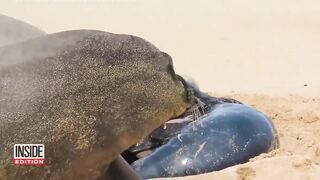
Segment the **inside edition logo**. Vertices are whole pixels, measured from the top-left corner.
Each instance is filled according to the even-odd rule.
[[[14,157],[13,161],[14,165],[21,166],[41,166],[45,165],[45,146],[42,144],[15,144],[14,147]]]

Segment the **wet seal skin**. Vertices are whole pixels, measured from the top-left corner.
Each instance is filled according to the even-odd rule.
[[[247,162],[251,158],[274,149],[273,145],[275,140],[275,131],[271,122],[268,118],[261,113],[249,107],[242,104],[225,103],[217,106],[216,108],[200,120],[194,123],[191,123],[181,130],[180,134],[170,139],[168,143],[155,150],[152,154],[136,161],[132,164],[134,169],[142,178],[174,177],[200,174],[220,170],[238,164]]]
[[[184,83],[174,72],[171,57],[143,39],[129,35],[121,35],[91,30],[76,30],[47,35],[17,44],[0,47],[0,157],[4,158],[0,165],[0,179],[95,179],[101,177],[110,163],[123,151],[166,121],[183,113],[190,105],[192,98]],[[13,144],[24,143],[44,144],[46,149],[45,167],[37,167],[13,166]]]
[[[143,178],[175,177],[200,174],[220,170],[238,164],[247,162],[251,158],[263,153],[268,152],[279,147],[279,142],[276,130],[272,122],[267,116],[251,107],[245,105],[233,99],[212,97],[207,94],[202,92],[197,88],[193,87],[193,93],[196,98],[203,102],[203,106],[198,108],[204,113],[197,121],[190,122],[190,112],[186,112],[177,120],[172,120],[153,131],[151,134],[144,138],[136,145],[131,147],[128,151],[134,154],[146,150],[153,150],[151,154],[133,162],[132,166],[137,173]]]
[[[46,34],[46,33],[38,28],[33,26],[29,24],[13,18],[0,14],[0,46],[21,42],[30,39],[41,36]]]

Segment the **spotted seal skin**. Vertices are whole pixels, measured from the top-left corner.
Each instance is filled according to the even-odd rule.
[[[47,34],[42,30],[40,30],[40,29],[29,24],[13,18],[0,14],[0,46],[2,46],[19,42],[41,36]]]
[[[180,77],[174,73],[171,57],[157,49],[154,45],[138,37],[127,35],[121,35],[91,30],[75,30],[48,35],[20,43],[0,48],[0,155],[3,159],[0,163],[0,179],[95,179],[101,177],[107,166],[112,161],[123,151],[166,121],[183,113],[191,105],[192,97]],[[46,148],[46,167],[17,167],[12,165],[13,152],[13,144],[26,143],[44,144]]]

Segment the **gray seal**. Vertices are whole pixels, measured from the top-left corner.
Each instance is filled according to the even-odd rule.
[[[58,33],[44,36],[20,43],[0,48],[0,157],[4,158],[0,165],[0,179],[93,179],[101,177],[109,164],[122,152],[168,120],[181,114],[188,108],[193,100],[182,79],[174,71],[171,57],[143,39],[135,36],[114,34],[100,31],[88,30],[78,30]],[[45,167],[39,167],[13,166],[13,145],[20,143],[44,144],[46,149]]]

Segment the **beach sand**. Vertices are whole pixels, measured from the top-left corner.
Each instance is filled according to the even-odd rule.
[[[301,179],[320,179],[320,69],[320,1],[310,0],[263,0],[259,1],[245,0],[201,0],[197,1],[185,0],[129,0],[79,1],[63,0],[51,2],[43,0],[0,0],[0,13],[8,15],[28,22],[40,28],[49,33],[73,29],[95,29],[118,33],[134,34],[144,38],[172,56],[175,68],[178,74],[186,74],[194,77],[204,91],[209,92],[216,96],[229,96],[254,107],[270,116],[273,120],[279,132],[281,148],[253,159],[248,163],[228,168],[220,171],[192,177],[186,177],[181,179],[286,179],[290,180]]]

